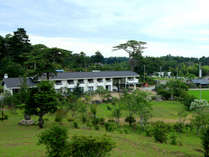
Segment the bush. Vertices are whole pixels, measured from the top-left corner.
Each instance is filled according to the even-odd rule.
[[[152,125],[148,124],[150,125],[146,125],[144,129],[145,133],[145,135],[149,137],[153,136],[153,129]]]
[[[180,101],[183,103],[187,110],[189,110],[192,102],[195,100],[195,96],[191,95],[184,91],[185,92],[181,92],[180,97]]]
[[[94,137],[78,136],[74,136],[71,141],[69,146],[71,155],[71,157],[103,157],[107,156],[107,155],[115,146],[115,145],[110,138],[103,136],[105,137]]]
[[[67,111],[63,109],[60,109],[56,111],[55,116],[55,121],[58,122],[62,122],[62,121],[67,114]]]
[[[112,107],[108,105],[107,108],[107,110],[111,111],[112,109]]]
[[[104,125],[105,121],[105,119],[103,118],[96,118],[92,120],[92,124],[95,125],[99,125],[97,124]]]
[[[39,135],[39,139],[38,144],[44,144],[46,146],[47,152],[47,156],[50,157],[67,157],[67,155],[65,153],[65,148],[66,150],[68,136],[67,135],[67,130],[64,128],[60,126],[55,126],[51,128],[47,130],[46,130]]]
[[[201,139],[202,139],[202,144],[204,151],[204,157],[209,157],[209,127],[203,131]]]
[[[177,143],[177,134],[174,132],[172,132],[169,137],[170,141],[170,144],[175,145],[177,145],[178,141]]]
[[[55,126],[51,128],[47,130],[46,130],[39,135],[39,140],[38,144],[43,144],[46,146],[47,152],[47,156],[50,157],[105,157],[115,146],[115,145],[109,137],[94,137],[88,136],[90,137],[82,136],[73,136],[70,143],[67,140],[68,138],[66,129],[60,126]]]
[[[82,118],[81,118],[83,123],[86,123],[87,121],[87,120],[86,116],[82,116]]]
[[[173,128],[176,132],[183,133],[185,132],[185,125],[182,123],[178,122],[174,124]]]
[[[74,121],[74,119],[70,117],[70,118],[67,119],[69,123],[70,122]]]
[[[162,143],[166,143],[167,141],[168,135],[167,135],[170,129],[164,122],[158,121],[160,122],[156,122],[153,129],[153,134],[155,141]]]
[[[73,122],[73,127],[77,129],[79,128],[78,123],[77,122]]]
[[[108,122],[104,124],[106,131],[110,132],[114,131],[117,127],[116,123],[114,122]]]
[[[100,129],[98,125],[95,125],[94,128],[95,130],[99,130]]]
[[[105,121],[105,119],[104,118],[100,118],[99,120],[99,124],[102,125],[104,125]]]
[[[0,120],[8,120],[8,115],[4,114],[2,114],[4,115],[0,117]]]
[[[135,118],[133,116],[129,116],[125,118],[125,122],[129,123],[129,126],[133,126],[131,125],[136,122]]]

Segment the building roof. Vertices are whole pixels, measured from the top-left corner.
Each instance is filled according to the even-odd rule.
[[[55,80],[70,79],[75,79],[94,78],[115,77],[113,78],[122,77],[136,77],[140,76],[136,73],[131,71],[101,71],[97,72],[58,72],[57,75],[50,77],[51,80]],[[5,78],[7,79],[3,79],[3,84],[6,84],[7,88],[19,88],[23,82],[23,78]],[[28,87],[33,87],[37,84],[34,82],[33,82],[32,78],[27,78],[26,81]],[[45,79],[46,76],[42,77],[41,78],[41,79]]]
[[[6,87],[9,88],[19,88],[22,84],[24,80],[23,78],[7,78],[5,79],[4,77],[3,82],[3,84],[6,84]],[[31,78],[26,78],[26,83],[28,87],[32,87],[36,85],[37,84],[33,82]]]
[[[209,80],[207,79],[195,79],[191,81],[195,84],[197,84],[208,85],[209,84]]]
[[[49,78],[53,80],[66,79],[77,79],[82,78],[80,79],[89,78],[95,78],[112,77],[133,77],[133,76],[137,77],[140,76],[136,73],[131,71],[100,71],[98,72],[58,72],[57,75],[52,76]],[[45,76],[40,79],[43,79],[47,76]]]

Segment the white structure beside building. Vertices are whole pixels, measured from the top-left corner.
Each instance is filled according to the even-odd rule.
[[[139,75],[137,73],[130,71],[96,71],[94,72],[58,72],[58,73],[49,79],[54,82],[54,88],[58,91],[64,91],[69,90],[71,91],[78,86],[85,92],[90,91],[95,91],[98,87],[102,87],[107,90],[110,91],[119,91],[120,88],[126,88],[132,86],[135,90],[139,80],[138,79]],[[20,89],[21,83],[22,85],[23,79],[21,78],[13,78],[5,77],[3,81],[4,89],[5,91],[9,91],[12,94]],[[27,78],[27,84],[30,88],[35,87],[38,80],[39,81],[47,79],[44,77],[40,77],[36,82],[36,84],[32,78]]]

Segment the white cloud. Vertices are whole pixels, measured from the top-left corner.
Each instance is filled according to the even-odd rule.
[[[113,52],[112,51],[113,46],[117,45],[122,42],[125,42],[121,40],[119,42],[115,42],[111,43],[112,42],[106,42],[106,44],[103,40],[103,42],[90,41],[89,39],[69,38],[57,37],[46,37],[30,35],[31,43],[34,44],[40,44],[40,43],[44,44],[49,47],[57,47],[73,51],[75,53],[80,53],[81,51],[85,52],[89,56],[94,54],[96,51],[100,51],[105,57],[114,56],[127,56],[127,54],[126,53],[121,51]]]
[[[97,40],[99,41],[91,41],[87,39],[72,38],[52,37],[44,37],[31,35],[30,37],[33,44],[37,44],[41,43],[46,45],[49,47],[58,47],[69,50],[73,51],[75,53],[80,53],[81,51],[85,52],[89,56],[94,54],[96,51],[100,51],[105,57],[116,56],[129,56],[123,51],[112,51],[113,46],[126,42],[125,40],[121,40],[116,42],[104,42]],[[175,43],[157,42],[148,42],[147,47],[143,55],[148,56],[164,56],[170,54],[175,56],[179,56],[194,57],[208,56],[209,49],[209,45],[187,45]]]

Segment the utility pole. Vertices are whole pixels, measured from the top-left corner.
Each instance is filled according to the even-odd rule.
[[[160,76],[162,76],[161,70],[162,72],[162,67],[160,65]]]
[[[146,68],[145,70],[145,64],[144,67],[144,83],[145,81],[145,72]]]
[[[199,79],[203,78],[202,77],[202,73],[201,64],[199,61]],[[201,80],[200,83],[200,101],[202,98],[202,92],[201,87],[202,89]]]

